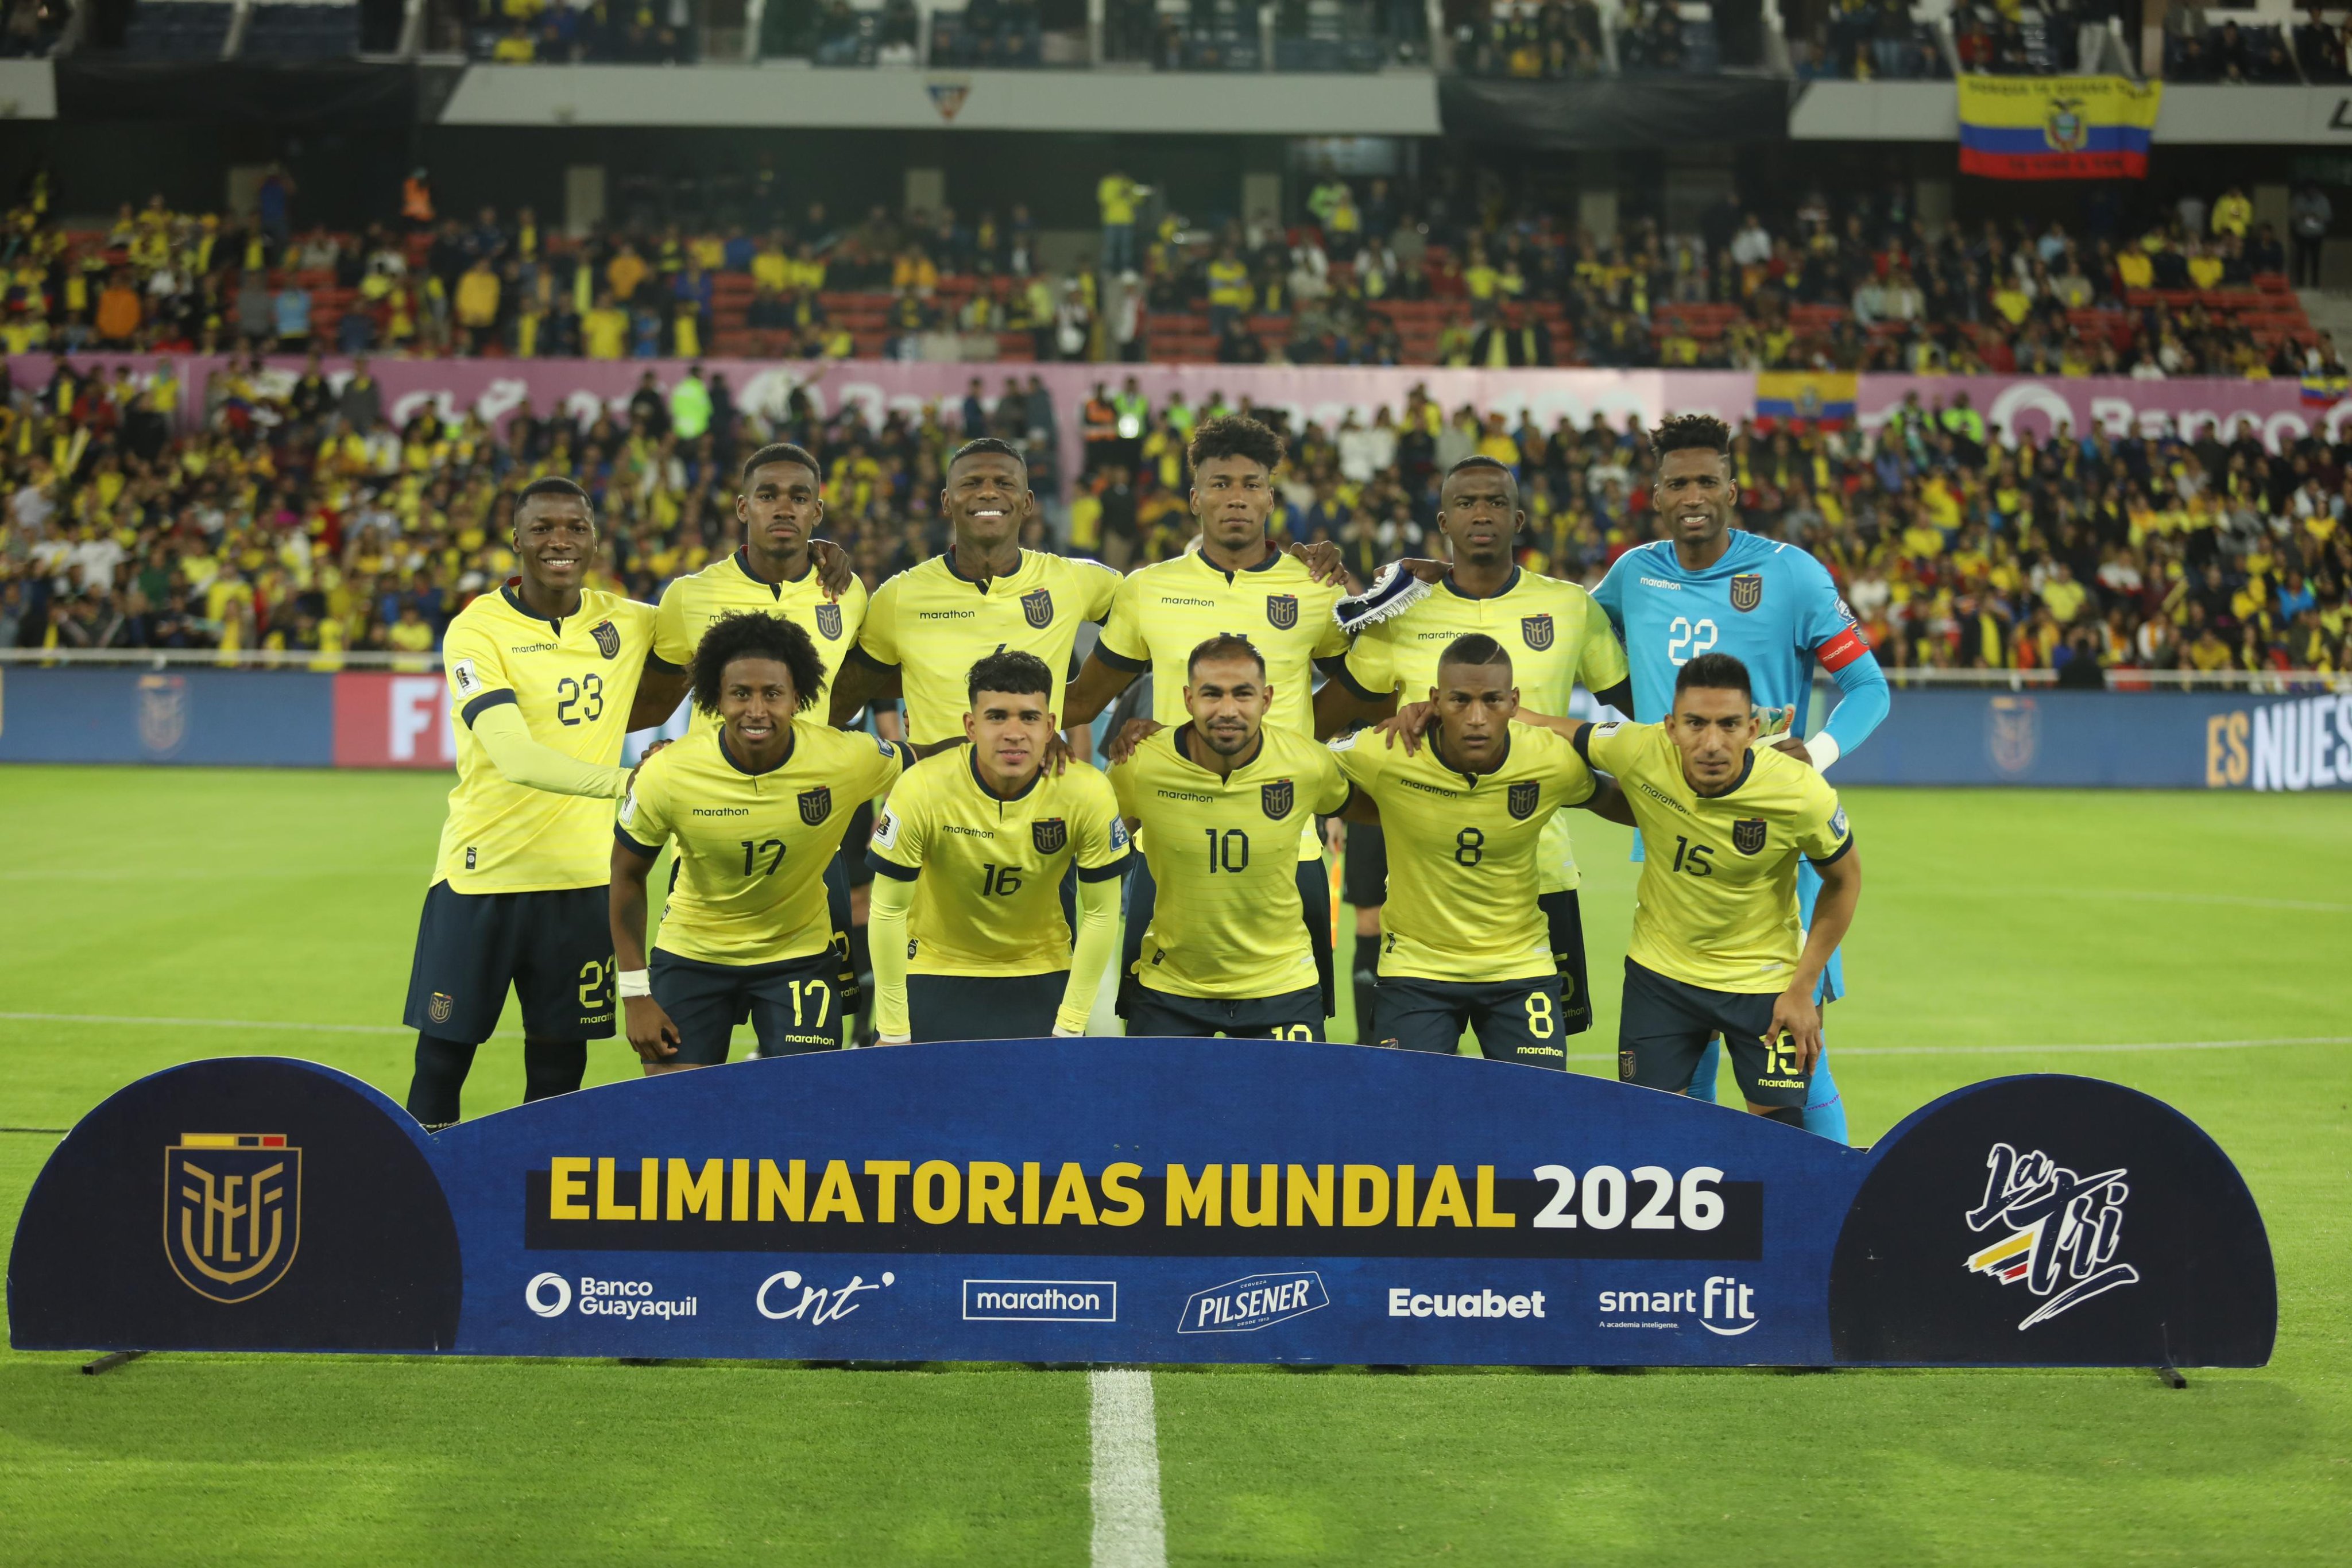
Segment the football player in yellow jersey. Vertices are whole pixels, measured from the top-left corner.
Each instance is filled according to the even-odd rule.
[[[1568,735],[1591,765],[1617,776],[1646,845],[1627,960],[1620,1035],[1620,1077],[1641,1085],[1685,1093],[1711,1036],[1722,1032],[1749,1111],[1801,1128],[1809,1080],[1822,1048],[1817,983],[1853,921],[1862,888],[1858,854],[1836,792],[1811,766],[1787,753],[1754,744],[1759,730],[1747,667],[1727,653],[1707,653],[1691,658],[1677,674],[1670,715],[1663,724],[1584,725],[1556,717],[1538,721]],[[1796,874],[1801,858],[1822,879],[1808,931],[1801,923]]]
[[[1188,722],[1150,733],[1109,774],[1120,808],[1150,864],[1160,893],[1133,970],[1138,984],[1125,1013],[1130,1035],[1320,1040],[1327,1016],[1296,875],[1298,822],[1344,808],[1351,791],[1331,751],[1306,736],[1264,721],[1279,694],[1251,641],[1231,633],[1210,637],[1192,650],[1183,692]]]
[[[632,720],[633,730],[666,724],[686,695],[695,648],[708,629],[727,614],[747,612],[773,613],[799,624],[809,632],[828,683],[862,627],[868,596],[845,550],[814,537],[824,517],[817,459],[799,445],[776,443],[755,450],[743,463],[735,509],[745,533],[742,548],[698,572],[673,580],[662,592],[648,669]],[[868,879],[853,856],[866,822],[855,820],[845,838],[854,845],[827,872],[828,904],[835,930],[844,1004],[853,1014],[858,1009],[858,977],[866,970],[864,901],[856,894]],[[692,723],[715,727],[715,716],[698,712]]]
[[[824,877],[858,805],[888,789],[909,758],[898,744],[795,719],[823,691],[822,664],[806,630],[772,613],[729,615],[703,635],[690,665],[695,706],[720,721],[647,758],[621,811],[611,845],[610,934],[630,1040],[651,1073],[726,1061],[733,1024],[748,1011],[766,1056],[839,1048],[843,1023]],[[646,956],[646,880],[666,842],[677,845],[677,871],[650,964]]]
[[[1008,442],[985,436],[961,446],[949,464],[940,502],[954,531],[950,549],[883,582],[869,602],[859,636],[835,680],[831,704],[832,723],[848,725],[867,705],[903,695],[907,709],[907,737],[920,756],[963,745],[968,674],[978,658],[1004,648],[1032,653],[1058,673],[1068,669],[1080,623],[1104,618],[1120,581],[1117,572],[1099,564],[1019,548],[1018,538],[1036,510],[1024,457]]]
[[[1456,638],[1475,632],[1495,637],[1508,652],[1518,689],[1536,710],[1566,715],[1578,683],[1622,713],[1633,711],[1626,657],[1604,615],[1581,586],[1527,571],[1514,562],[1516,542],[1527,521],[1510,469],[1492,457],[1471,455],[1450,468],[1441,486],[1438,522],[1451,549],[1452,564],[1409,560],[1390,568],[1361,597],[1340,604],[1340,622],[1357,634],[1342,670],[1315,695],[1317,733],[1328,737],[1392,714],[1400,699],[1417,702],[1434,685],[1438,654]],[[1581,1033],[1592,1021],[1580,919],[1580,880],[1565,817],[1553,815],[1538,854],[1538,893],[1562,983],[1562,1032]],[[1371,956],[1379,946],[1388,868],[1382,830],[1351,823],[1346,832],[1343,896],[1356,910],[1358,943],[1354,969],[1360,1040],[1384,1039],[1391,1030],[1373,1027]]]
[[[1083,1035],[1102,976],[1117,948],[1119,878],[1129,856],[1129,838],[1110,786],[1099,770],[1074,762],[1056,775],[1045,768],[1062,677],[1034,654],[1009,649],[978,660],[968,675],[967,748],[924,759],[900,779],[877,822],[871,844],[877,1028],[882,1043]],[[1075,871],[1079,915],[1076,945],[1061,905],[1060,884]]]
[[[1246,638],[1265,664],[1265,683],[1274,695],[1266,717],[1278,728],[1298,737],[1313,735],[1313,674],[1318,664],[1335,671],[1349,642],[1332,615],[1343,579],[1335,545],[1294,556],[1271,541],[1266,529],[1278,497],[1274,481],[1286,455],[1282,437],[1257,420],[1227,415],[1200,423],[1188,451],[1194,478],[1191,502],[1201,528],[1201,549],[1139,570],[1122,582],[1097,644],[1064,701],[1065,724],[1089,723],[1146,670],[1152,672],[1153,724],[1181,725],[1187,715],[1187,663],[1203,639],[1225,633]],[[1307,924],[1327,1017],[1331,1009],[1329,901],[1319,838],[1310,819],[1301,819],[1293,860],[1302,915]],[[1131,973],[1142,933],[1150,921],[1157,868],[1146,847],[1129,886],[1126,969]],[[1132,987],[1122,986],[1122,1006],[1132,1000]]]
[[[1566,737],[1541,727],[1511,725],[1519,699],[1512,656],[1490,635],[1476,632],[1454,639],[1441,656],[1431,695],[1433,715],[1419,746],[1404,749],[1355,736],[1331,745],[1356,794],[1348,814],[1351,827],[1369,812],[1384,829],[1396,898],[1378,951],[1380,1043],[1415,1051],[1452,1053],[1468,1024],[1487,1059],[1566,1070],[1563,982],[1538,894],[1539,845],[1555,813],[1579,805],[1630,825],[1633,821],[1614,784],[1596,778]]]
[[[654,608],[583,585],[596,556],[597,535],[587,493],[570,480],[548,476],[524,486],[513,514],[518,577],[463,607],[444,637],[444,664],[457,747],[457,772],[415,946],[404,1022],[420,1031],[406,1108],[429,1129],[455,1123],[475,1051],[495,1028],[510,986],[519,997],[525,1035],[526,1099],[577,1090],[584,1071],[587,1040],[613,1034],[612,952],[603,912],[612,802],[626,792],[629,771],[618,766],[629,715],[653,636]]]

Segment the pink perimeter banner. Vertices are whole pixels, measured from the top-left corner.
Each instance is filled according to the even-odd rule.
[[[1631,414],[1649,424],[1669,412],[1709,412],[1735,421],[1754,415],[1757,379],[1752,371],[1315,367],[709,360],[698,361],[707,376],[725,375],[739,409],[768,417],[781,414],[798,387],[824,417],[854,406],[877,424],[887,411],[947,402],[950,420],[974,380],[991,406],[1010,379],[1039,378],[1053,397],[1065,469],[1074,473],[1081,454],[1080,410],[1097,384],[1115,392],[1130,375],[1156,409],[1179,392],[1196,409],[1221,394],[1285,410],[1296,428],[1311,419],[1332,430],[1350,410],[1369,423],[1381,405],[1400,413],[1416,385],[1450,412],[1465,404],[1517,425],[1524,413],[1547,431],[1563,416],[1580,429],[1598,413],[1617,427]],[[2309,405],[2296,381],[2092,379],[1864,375],[1856,378],[1859,424],[1873,431],[1915,391],[1923,407],[1949,403],[1960,393],[2011,442],[2022,431],[2044,439],[2064,423],[2075,432],[2198,428],[2210,419],[2227,437],[2250,418],[2273,450],[2315,431],[2336,437],[2352,404]],[[665,391],[689,368],[680,360],[376,360],[371,365],[395,423],[431,402],[452,414],[475,410],[495,424],[527,402],[541,414],[560,405],[579,419],[623,410],[647,373]],[[219,355],[176,357],[184,422],[200,416],[206,383],[228,361]],[[17,387],[41,387],[54,374],[52,356],[28,353],[8,361]],[[119,363],[150,371],[155,356],[93,354],[77,363],[109,375]],[[299,358],[268,360],[268,374],[288,385],[302,372]],[[348,372],[348,361],[328,360],[327,370],[339,383]]]

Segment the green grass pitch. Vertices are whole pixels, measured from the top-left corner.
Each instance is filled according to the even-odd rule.
[[[1859,1139],[1953,1085],[2038,1067],[2112,1076],[2180,1106],[2237,1159],[2266,1216],[2280,1272],[2281,1337],[2269,1369],[2191,1375],[2182,1393],[2143,1373],[1973,1373],[1166,1371],[1153,1379],[1171,1563],[2342,1563],[2352,1519],[2352,1253],[2346,1223],[2352,1103],[2352,803],[2341,798],[1852,790],[1868,883],[1830,1037]],[[68,1356],[0,1354],[0,1563],[1084,1563],[1089,1555],[1087,1385],[1083,1374],[975,1366],[884,1372],[806,1367],[159,1355],[90,1379]],[[189,1058],[248,1051],[307,1055],[403,1092],[409,1049],[400,1036],[304,1027],[395,1025],[445,781],[428,776],[17,768],[0,772],[13,836],[0,889],[0,1125],[57,1129],[137,1075]],[[1580,819],[1588,937],[1602,1015],[1577,1068],[1605,1071],[1632,881],[1621,831]],[[0,1239],[55,1138],[0,1132]],[[475,1114],[520,1097],[520,1051],[487,1046],[467,1104]],[[2217,1051],[2008,1049],[2250,1040],[2307,1041]],[[254,1029],[41,1019],[37,1014],[257,1021]],[[631,1070],[625,1049],[607,1044],[592,1058],[597,1082]]]

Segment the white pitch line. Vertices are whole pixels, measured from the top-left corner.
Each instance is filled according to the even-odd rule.
[[[1105,1367],[1090,1372],[1092,1568],[1166,1568],[1166,1551],[1153,1396],[1149,1371]]]
[[[410,1035],[416,1031],[398,1026],[119,1015],[93,1015],[30,1011],[0,1011],[0,1021],[49,1022],[89,1025],[115,1025],[207,1028],[303,1032]]]

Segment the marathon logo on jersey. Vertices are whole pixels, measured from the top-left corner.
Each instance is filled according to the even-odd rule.
[[[842,635],[843,630],[842,610],[837,603],[825,603],[815,606],[814,618],[817,632],[828,640],[838,641]]]
[[[1293,808],[1295,793],[1293,780],[1286,779],[1263,785],[1261,791],[1262,809],[1268,819],[1279,821],[1287,816]]]
[[[191,1290],[208,1299],[231,1305],[252,1300],[279,1282],[290,1268],[299,1245],[300,1148],[289,1146],[285,1134],[183,1133],[178,1143],[166,1147],[164,1246],[172,1269]]]
[[[1521,628],[1524,643],[1532,652],[1545,651],[1552,646],[1555,636],[1554,619],[1548,613],[1521,617]]]
[[[1266,614],[1270,626],[1276,630],[1291,630],[1297,625],[1299,607],[1297,596],[1290,594],[1269,594],[1266,599]]]
[[[1753,612],[1760,603],[1763,589],[1763,580],[1760,573],[1740,573],[1733,575],[1729,582],[1729,602],[1734,610],[1743,612]]]
[[[591,629],[591,635],[604,658],[611,660],[616,657],[621,649],[621,634],[608,619]]]
[[[1540,784],[1538,780],[1508,785],[1507,795],[1507,810],[1514,821],[1525,821],[1534,813],[1539,804]]]
[[[1767,836],[1767,822],[1761,819],[1741,819],[1733,822],[1732,838],[1734,848],[1744,856],[1758,854],[1765,846]]]
[[[1966,1259],[1965,1269],[1992,1277],[2003,1285],[2023,1282],[2041,1303],[2018,1323],[2021,1331],[2058,1316],[2095,1296],[2137,1282],[2140,1277],[2133,1264],[2115,1262],[2129,1189],[2122,1166],[2086,1176],[2056,1164],[2040,1149],[2021,1155],[2009,1143],[1995,1143],[1987,1154],[1987,1183],[1981,1201],[1964,1217],[1969,1228],[1979,1233],[2006,1226],[2008,1234]]]
[[[833,802],[829,785],[800,792],[797,798],[799,811],[804,823],[813,826],[822,825],[831,814]]]
[[[1021,602],[1027,623],[1034,628],[1044,629],[1051,623],[1054,614],[1053,604],[1050,591],[1042,588],[1023,595]]]
[[[1051,855],[1061,851],[1068,841],[1066,821],[1058,817],[1033,821],[1032,826],[1033,843],[1040,854]]]
[[[1191,1294],[1186,1302],[1176,1331],[1181,1334],[1255,1332],[1329,1305],[1329,1299],[1318,1271],[1304,1271],[1249,1275]]]

